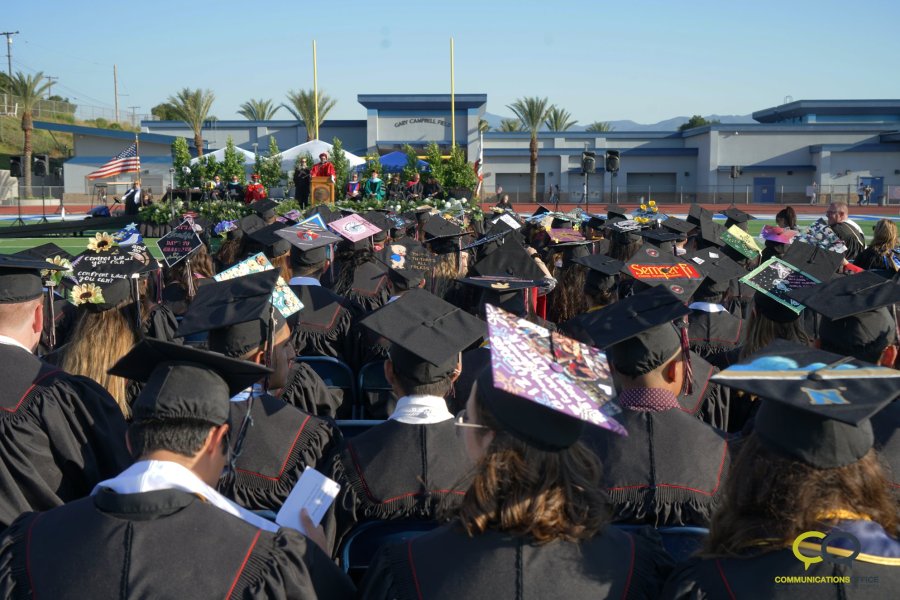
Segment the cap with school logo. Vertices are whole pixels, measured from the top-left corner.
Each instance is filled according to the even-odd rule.
[[[670,253],[653,246],[642,246],[634,255],[630,261],[623,266],[622,272],[645,284],[664,287],[674,294],[685,302],[691,297],[704,278],[704,274],[694,265],[677,257]]]

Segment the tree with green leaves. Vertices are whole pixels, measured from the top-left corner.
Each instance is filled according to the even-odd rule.
[[[190,164],[191,158],[186,138],[178,137],[171,143],[173,167],[175,171],[176,186],[179,188],[186,188],[190,187],[193,179],[192,176],[193,169]],[[185,174],[182,169],[185,167],[191,168],[191,173]]]
[[[276,106],[271,99],[252,99],[241,104],[238,113],[247,119],[253,121],[265,121],[273,119],[274,115],[281,106]]]
[[[405,144],[403,148],[407,161],[401,172],[401,177],[403,181],[412,181],[415,175],[419,173],[418,163],[419,159],[416,151],[410,144]]]
[[[721,121],[717,120],[708,120],[703,117],[699,115],[693,115],[688,121],[679,126],[678,130],[681,131],[686,131],[686,130],[707,125],[717,124]]]
[[[246,180],[244,163],[245,159],[243,153],[239,152],[236,147],[231,136],[228,136],[220,172],[221,176],[226,183],[230,182],[233,176],[237,175],[242,186]]]
[[[478,129],[480,133],[485,133],[491,130],[491,127],[487,120],[480,118],[479,121]]]
[[[331,160],[335,169],[335,181],[336,191],[335,189],[336,198],[343,198],[349,180],[351,168],[340,139],[336,137],[332,141],[333,147],[331,153]]]
[[[477,183],[477,177],[472,164],[467,161],[466,152],[458,145],[452,148],[448,159],[443,166],[442,172],[443,178],[440,182],[447,193],[456,198],[471,198]]]
[[[613,127],[610,122],[596,121],[588,125],[585,130],[586,132],[603,133],[613,131]]]
[[[314,90],[289,90],[287,96],[289,104],[283,102],[281,106],[287,109],[296,119],[304,124],[307,132],[307,141],[313,140],[316,132],[328,113],[336,104],[336,100],[320,92],[318,96],[318,121],[316,121],[316,102]]]
[[[259,172],[260,176],[260,180],[266,190],[271,191],[273,188],[280,187],[286,176],[281,167],[282,157],[278,146],[274,136],[270,136],[267,156],[261,159],[261,163]]]
[[[175,96],[171,96],[166,100],[172,107],[178,119],[184,122],[192,129],[194,136],[194,141],[198,156],[203,156],[203,143],[202,130],[204,123],[210,119],[209,113],[215,97],[214,93],[210,90],[183,88]]]
[[[365,156],[366,164],[362,179],[364,181],[369,179],[373,172],[378,171],[380,179],[384,180],[385,172],[381,163],[380,156],[377,151],[370,153]]]
[[[500,124],[498,130],[501,132],[517,132],[522,131],[522,127],[521,122],[517,119],[503,119]]]
[[[537,177],[538,145],[537,141],[538,131],[547,118],[548,113],[551,107],[547,98],[531,97],[525,97],[516,100],[513,104],[506,106],[514,113],[521,123],[523,128],[530,133],[529,153],[530,157],[530,187],[531,203],[537,203]]]
[[[559,132],[566,131],[576,124],[577,120],[571,119],[571,114],[567,111],[554,105],[550,107],[544,120],[545,124],[550,131]]]
[[[443,187],[444,175],[444,165],[442,152],[437,143],[432,141],[427,145],[425,154],[426,158],[424,159],[428,162],[430,169],[430,175],[434,177]]]
[[[172,105],[166,102],[163,102],[151,108],[151,115],[160,120],[167,121],[175,121],[180,119]]]
[[[18,71],[11,79],[7,78],[5,92],[16,97],[22,115],[20,125],[24,137],[23,148],[24,196],[29,198],[32,194],[32,151],[33,111],[45,92],[52,86],[52,81],[46,79],[41,71],[31,76]]]

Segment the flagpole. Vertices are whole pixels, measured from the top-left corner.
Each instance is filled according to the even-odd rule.
[[[316,42],[314,39],[312,43],[313,55],[314,90],[315,116],[315,139],[319,140],[319,109],[318,96],[317,73],[317,51]]]
[[[455,100],[454,53],[454,40],[452,36],[450,39],[450,87],[451,121],[451,151],[456,146],[455,137]]]
[[[136,132],[135,135],[136,157],[139,163],[140,152],[139,139],[139,132]],[[140,181],[140,168],[138,168],[138,171],[137,180]]]

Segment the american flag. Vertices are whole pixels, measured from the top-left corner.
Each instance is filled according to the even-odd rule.
[[[95,171],[88,175],[88,179],[95,179],[108,177],[124,173],[140,171],[140,159],[137,153],[137,143],[135,142],[122,152],[115,156],[108,162]]]
[[[478,181],[475,192],[475,195],[478,195],[482,186],[483,182],[483,136],[480,135],[479,154],[478,158],[474,165],[474,170],[477,177]]]

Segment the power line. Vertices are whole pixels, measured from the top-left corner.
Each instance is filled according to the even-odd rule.
[[[7,40],[7,48],[8,70],[8,75],[10,80],[12,80],[12,56],[11,52],[12,46],[12,35],[18,35],[19,31],[14,32],[0,32],[0,35],[5,35]]]

